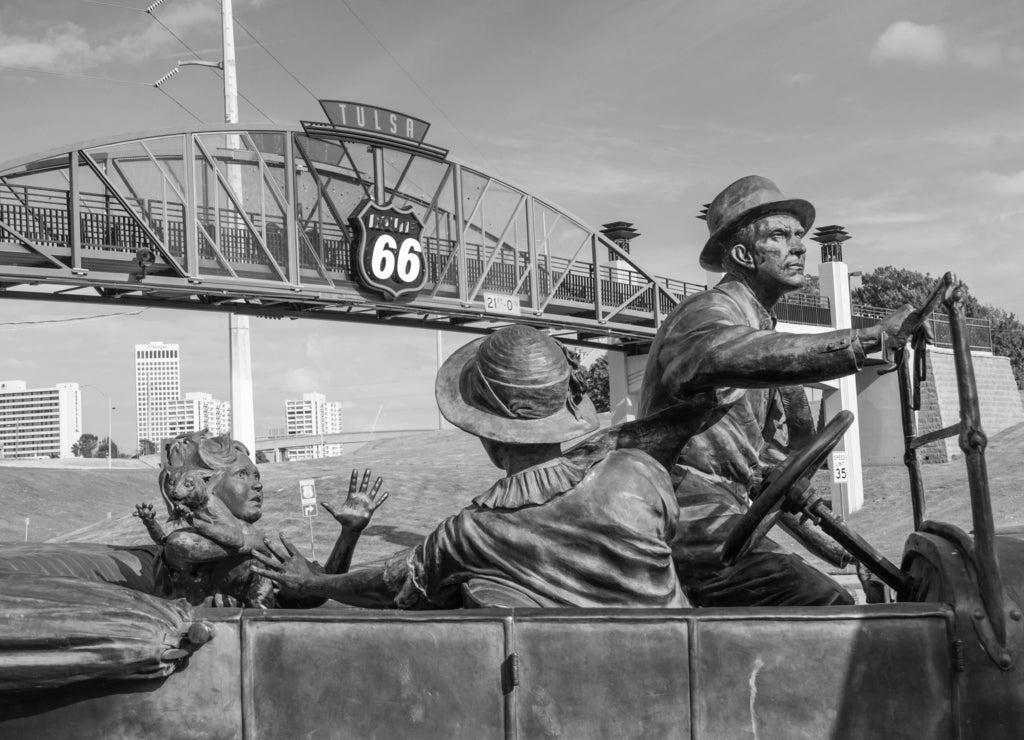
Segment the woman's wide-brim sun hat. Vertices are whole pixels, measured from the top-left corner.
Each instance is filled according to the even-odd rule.
[[[531,444],[564,442],[594,431],[598,426],[596,411],[590,398],[585,394],[561,345],[551,338],[531,327],[514,324],[465,345],[452,354],[437,373],[435,393],[440,412],[453,425],[476,436],[507,443]]]

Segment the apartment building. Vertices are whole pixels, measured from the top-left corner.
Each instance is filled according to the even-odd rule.
[[[286,430],[288,435],[301,435],[310,436],[339,433],[342,431],[342,414],[340,402],[328,402],[322,393],[304,393],[300,400],[285,400],[286,412]],[[288,449],[288,460],[303,460],[324,457],[334,457],[342,455],[343,445],[339,443],[324,443]]]
[[[0,381],[0,458],[29,458],[72,457],[72,447],[82,434],[81,392],[78,383],[60,383],[51,388],[29,388],[23,380]]]
[[[170,410],[170,436],[175,436],[180,433],[207,430],[215,435],[231,433],[231,404],[214,398],[211,394],[202,392],[188,392],[183,399],[174,403]]]

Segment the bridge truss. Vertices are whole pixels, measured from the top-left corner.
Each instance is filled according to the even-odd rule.
[[[561,339],[577,344],[639,349],[651,341],[663,317],[682,297],[705,287],[656,277],[636,263],[623,249],[567,212],[508,183],[458,163],[437,147],[405,144],[370,134],[342,134],[327,125],[308,123],[300,130],[278,127],[208,126],[90,142],[0,165],[0,297],[115,303],[136,306],[214,310],[268,317],[297,317],[376,322],[448,330],[487,332],[514,321],[553,329]],[[417,295],[391,301],[360,286],[352,271],[353,231],[349,218],[366,198],[412,208],[424,225],[422,235],[427,283]],[[519,315],[489,313],[484,301],[485,292],[518,297]]]

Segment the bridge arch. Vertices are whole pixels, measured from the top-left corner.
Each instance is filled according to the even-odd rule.
[[[437,147],[370,131],[342,130],[332,124],[304,123],[302,127],[219,125],[149,132],[77,144],[0,165],[0,296],[214,310],[262,316],[296,316],[353,321],[388,321],[398,325],[483,333],[514,321],[550,328],[565,341],[630,349],[648,344],[664,316],[684,295],[705,287],[653,276],[616,244],[566,210],[509,183],[459,162]],[[420,220],[426,282],[417,293],[392,300],[360,283],[353,265],[358,236],[352,215],[367,200],[411,210]],[[502,306],[491,306],[494,296],[513,298]]]

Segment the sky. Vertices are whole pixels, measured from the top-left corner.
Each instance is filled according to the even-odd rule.
[[[543,0],[234,0],[238,76],[242,122],[323,120],[316,98],[362,101],[408,113],[433,123],[427,141],[450,149],[453,157],[558,205],[592,225],[626,219],[642,233],[632,246],[637,262],[660,275],[704,284],[697,258],[707,226],[694,217],[725,185],[749,173],[770,177],[787,196],[807,198],[818,208],[817,225],[839,223],[853,236],[843,249],[853,272],[890,264],[933,274],[954,270],[980,300],[1024,316],[1021,262],[1012,248],[1024,240],[1024,15],[1014,1],[870,0],[856,3],[786,0],[739,2]],[[209,70],[189,66],[163,85],[168,97],[151,84],[190,54],[175,35],[208,60],[220,58],[219,3],[214,0],[165,0],[148,15],[140,1],[6,0],[0,3],[0,161],[113,135],[223,120],[221,81]],[[0,300],[0,379],[25,379],[33,387],[74,380],[103,390],[84,389],[85,428],[105,437],[107,393],[113,400],[113,439],[129,452],[135,445],[133,344],[159,340],[182,346],[182,389],[229,398],[226,315]],[[284,425],[284,399],[315,390],[343,403],[346,429],[430,427],[438,422],[431,392],[438,349],[434,332],[329,322],[251,320],[257,433]],[[465,335],[444,334],[445,355],[467,340]],[[810,243],[808,272],[815,273],[819,250]],[[116,312],[133,315],[65,321]]]

